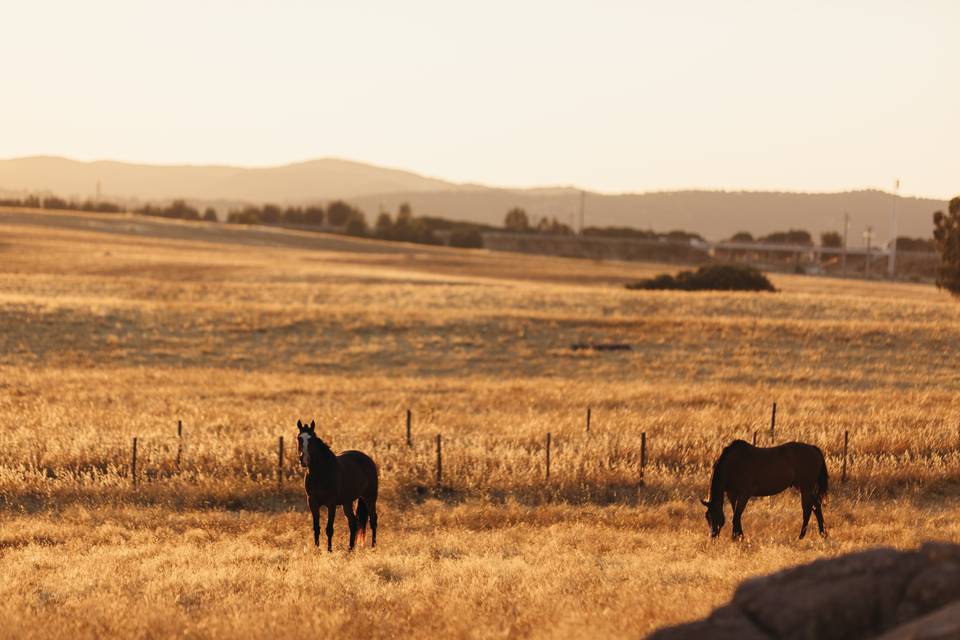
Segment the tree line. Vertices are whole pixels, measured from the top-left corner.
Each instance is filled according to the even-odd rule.
[[[284,207],[274,204],[265,204],[261,206],[249,205],[239,210],[230,211],[225,222],[233,224],[253,224],[322,227],[356,236],[364,236],[368,234],[368,224],[362,211],[341,200],[332,201],[326,208],[319,205],[313,205],[304,207],[292,206]]]
[[[250,205],[228,212],[225,222],[233,224],[255,224],[312,227],[348,235],[433,245],[448,244],[455,247],[483,248],[482,232],[502,230],[517,233],[562,236],[576,235],[572,228],[553,217],[535,218],[519,207],[512,208],[505,214],[503,227],[451,220],[439,217],[415,216],[409,203],[401,204],[395,214],[381,210],[371,228],[363,211],[342,200],[335,200],[326,205],[282,206],[274,204]],[[0,206],[82,211],[104,213],[120,213],[126,210],[116,203],[90,200],[70,200],[54,196],[33,196],[0,199]],[[605,238],[626,238],[655,240],[684,244],[705,240],[700,234],[679,230],[660,232],[620,226],[592,227],[582,229],[582,236]],[[218,221],[217,212],[210,206],[201,211],[180,198],[166,205],[148,204],[132,210],[136,213],[160,217],[190,220]],[[814,237],[806,230],[790,229],[755,237],[747,231],[736,232],[729,240],[734,242],[786,244],[814,247]],[[935,237],[926,239],[898,236],[896,244],[897,251],[943,251],[945,245]],[[820,233],[820,247],[842,248],[844,238],[836,231]],[[949,216],[939,212],[934,224],[941,234],[948,232],[950,217],[958,205],[953,199]]]
[[[47,197],[27,196],[23,198],[10,198],[0,199],[0,206],[20,208],[39,208],[53,210],[70,210],[106,213],[118,213],[123,210],[118,204],[88,200],[80,201],[64,199],[52,196]]]
[[[54,196],[27,196],[23,198],[12,198],[0,199],[0,206],[20,208],[37,208],[49,210],[66,210],[105,213],[121,213],[128,210],[115,203],[103,201],[85,200],[69,200]],[[189,205],[183,200],[175,200],[168,205],[162,206],[150,204],[131,210],[135,213],[160,217],[184,219],[189,220],[200,220],[217,221],[215,209],[208,208],[202,213],[197,209]]]
[[[813,237],[808,231],[792,229],[787,231],[779,231],[756,237],[745,231],[738,232],[729,238],[729,242],[768,244],[785,244],[811,247],[815,246]],[[933,238],[924,239],[898,236],[896,242],[896,250],[901,251],[924,251],[931,252],[935,250],[935,243]],[[842,248],[844,243],[842,235],[835,231],[828,231],[820,234],[820,246],[826,248]]]

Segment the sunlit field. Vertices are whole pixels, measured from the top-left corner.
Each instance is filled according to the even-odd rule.
[[[960,540],[960,380],[955,353],[960,340],[960,304],[931,286],[774,275],[777,294],[640,292],[624,290],[623,283],[677,267],[558,259],[374,242],[300,233],[125,217],[0,211],[0,637],[320,636],[636,637],[661,626],[698,618],[725,601],[742,578],[878,544],[911,547],[926,539]],[[801,510],[796,494],[753,500],[744,515],[745,541],[709,540],[702,507],[714,458],[733,439],[813,442],[827,454],[832,489],[824,510],[829,537],[798,540]],[[379,546],[348,554],[346,520],[338,514],[333,554],[314,549],[295,451],[296,419],[312,419],[335,450],[362,449],[381,465]],[[628,351],[573,350],[572,344],[630,344]],[[844,433],[848,433],[847,482],[841,482]],[[437,434],[442,435],[442,475],[437,479]],[[132,438],[137,437],[137,477],[131,470]],[[550,477],[546,478],[546,434],[551,433]],[[412,413],[412,445],[406,443],[406,410]],[[777,402],[776,430],[770,434],[771,403]]]

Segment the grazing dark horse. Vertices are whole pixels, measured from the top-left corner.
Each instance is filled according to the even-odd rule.
[[[313,520],[314,545],[319,546],[320,527],[319,512],[322,505],[327,508],[326,534],[328,551],[332,551],[333,526],[336,507],[341,505],[350,529],[349,550],[353,551],[358,534],[362,545],[365,540],[367,520],[369,516],[372,537],[372,547],[376,544],[377,528],[377,517],[376,504],[378,492],[378,473],[377,466],[370,457],[360,451],[347,451],[337,456],[315,433],[315,422],[306,427],[298,419],[298,454],[301,465],[306,468],[305,487]],[[354,501],[359,501],[355,515],[353,506]]]
[[[819,448],[804,443],[792,442],[769,448],[756,447],[742,440],[736,440],[725,448],[715,463],[711,480],[709,501],[700,500],[707,508],[706,517],[713,537],[717,537],[724,524],[723,499],[726,494],[733,510],[733,539],[742,538],[741,516],[750,498],[756,496],[772,496],[794,486],[800,491],[803,516],[800,539],[805,536],[811,511],[816,515],[820,534],[825,537],[821,500],[828,490],[828,474],[823,454]]]

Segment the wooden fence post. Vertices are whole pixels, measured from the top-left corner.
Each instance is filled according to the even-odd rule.
[[[412,447],[412,413],[410,409],[407,409],[406,414],[406,441],[408,447]]]
[[[642,432],[641,437],[641,449],[640,472],[640,479],[641,485],[645,480],[645,469],[647,456],[646,437],[646,432]]]
[[[138,442],[138,438],[135,436],[132,441],[131,473],[133,487],[137,485],[137,462]]]
[[[771,445],[775,443],[775,428],[776,420],[777,402],[773,402],[770,429],[770,435]]]
[[[845,430],[844,435],[843,458],[842,463],[841,482],[846,482],[847,470],[848,446],[848,436],[849,434],[847,430]]]
[[[436,436],[436,481],[438,485],[441,483],[442,477],[442,453],[441,434],[438,433]]]
[[[284,453],[284,437],[279,435],[278,450],[278,463],[277,476],[278,486],[282,486],[283,475]]]
[[[183,444],[182,441],[182,420],[178,419],[177,432],[178,442],[178,446],[176,460],[176,468],[179,473],[181,467],[182,453]]]
[[[591,420],[591,408],[589,407],[587,408],[586,417],[586,432],[588,433],[590,432]]]
[[[757,445],[758,432],[755,430],[753,433],[753,439],[752,443],[754,447],[755,446]]]
[[[546,480],[549,481],[550,477],[551,446],[551,434],[549,431],[546,436],[546,447],[545,451],[546,459]]]

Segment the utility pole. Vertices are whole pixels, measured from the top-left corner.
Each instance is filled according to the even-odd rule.
[[[844,213],[844,229],[843,236],[842,259],[842,264],[841,269],[842,275],[846,275],[847,263],[847,248],[849,225],[849,214],[846,210]]]
[[[895,267],[897,247],[897,228],[896,211],[900,181],[898,177],[895,183],[895,188],[892,200],[890,228],[890,244],[888,264],[888,276],[893,281],[895,274]]]
[[[584,223],[585,201],[585,191],[581,189],[580,196],[580,208],[579,212],[580,216],[580,234],[582,237],[584,230]]]

